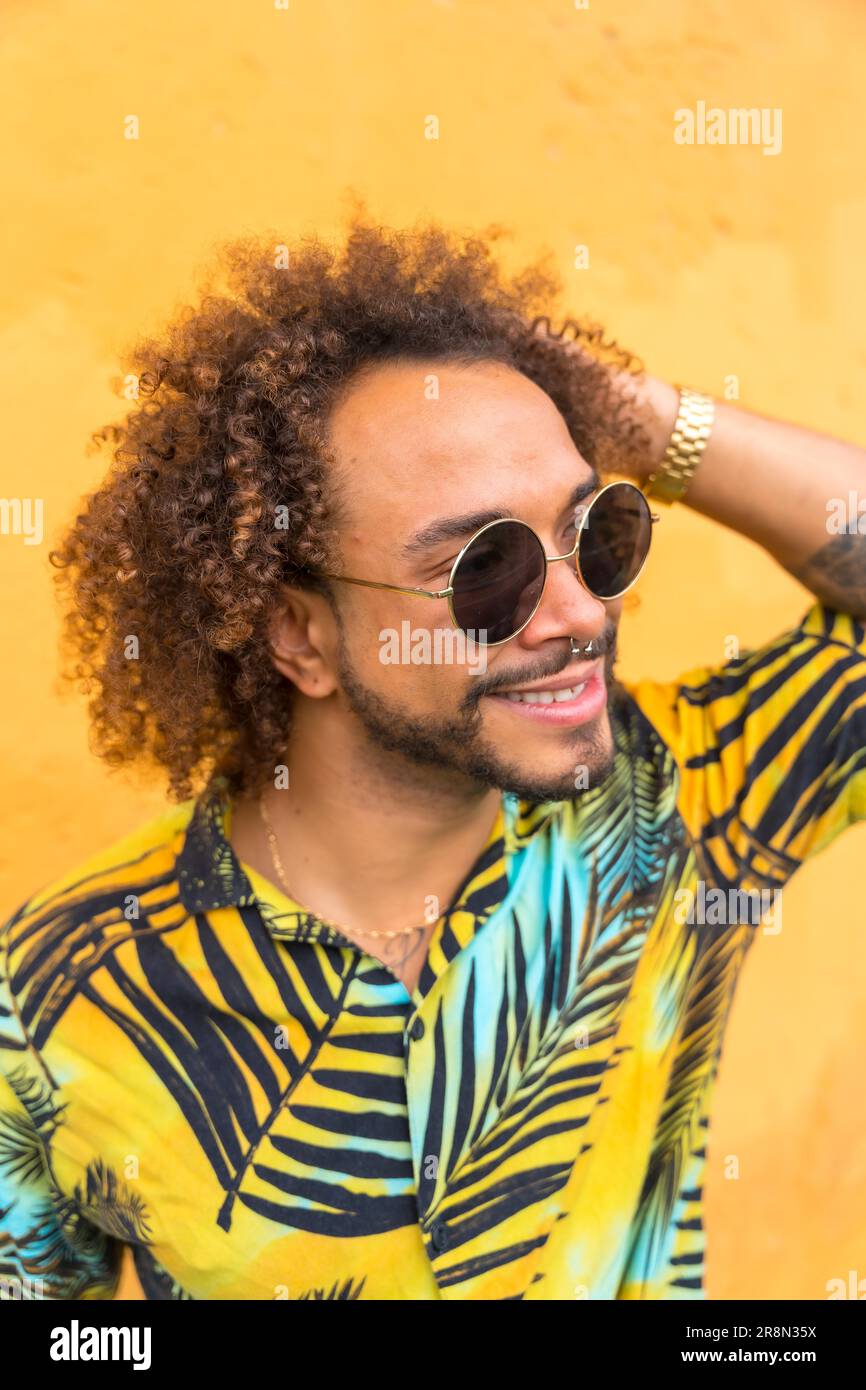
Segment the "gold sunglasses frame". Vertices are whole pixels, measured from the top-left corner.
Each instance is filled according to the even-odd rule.
[[[457,620],[453,605],[454,579],[458,566],[469,547],[487,530],[508,521],[525,527],[534,536],[542,551],[545,567],[538,598],[532,611],[522,624],[507,637],[494,642],[485,642],[479,645],[498,646],[511,640],[525,628],[535,615],[543,598],[549,564],[574,558],[577,577],[584,588],[595,597],[599,597],[586,583],[581,571],[579,554],[580,542],[593,507],[610,488],[627,487],[638,495],[646,507],[652,524],[661,518],[651,511],[644,493],[632,483],[615,481],[603,486],[584,510],[578,529],[574,547],[563,555],[547,556],[541,539],[529,524],[517,518],[498,518],[479,528],[460,550],[449,571],[449,586],[443,590],[432,591],[417,587],[406,587],[378,581],[371,581],[323,571],[312,572],[317,576],[357,585],[434,599],[447,599],[452,625],[460,631],[467,631]],[[623,596],[637,581],[644,568],[650,552],[650,545],[633,580],[619,592],[599,601],[611,602]]]

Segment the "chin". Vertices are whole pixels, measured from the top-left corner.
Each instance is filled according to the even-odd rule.
[[[527,757],[528,749],[522,747],[520,762],[515,764],[512,748],[511,757],[503,756],[500,765],[503,774],[500,780],[501,790],[513,793],[524,800],[537,801],[571,800],[601,784],[613,769],[615,749],[608,721],[605,717],[592,732],[580,737],[571,734],[565,755],[561,745],[554,759],[547,747],[544,756]]]

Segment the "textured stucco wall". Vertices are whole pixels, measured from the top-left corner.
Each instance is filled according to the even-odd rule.
[[[119,8],[103,0],[9,5],[2,38],[5,189],[13,214],[5,226],[1,389],[7,396],[0,494],[45,499],[45,544],[0,536],[4,670],[0,758],[5,803],[0,908],[10,911],[24,895],[157,810],[160,792],[119,782],[88,756],[82,707],[59,698],[54,674],[56,627],[47,560],[50,540],[102,466],[83,450],[90,431],[117,413],[110,386],[122,344],[182,301],[212,241],[245,229],[335,230],[351,186],[383,220],[401,223],[428,212],[467,228],[502,221],[516,232],[505,254],[516,263],[548,246],[564,277],[567,306],[597,315],[657,373],[720,393],[727,375],[738,376],[744,405],[862,440],[866,285],[859,262],[866,232],[862,151],[864,10],[858,0],[728,0],[592,1],[586,11],[560,0],[289,0],[286,9],[213,0]],[[783,933],[756,943],[732,1014],[710,1140],[709,1287],[711,1297],[824,1298],[828,1278],[866,1275],[866,1170],[862,1070],[866,1044],[866,959],[862,879],[866,831],[859,827],[802,872],[786,894]],[[758,643],[800,615],[807,596],[753,547],[690,515],[667,519],[637,611],[625,623],[623,670],[668,676],[699,661],[722,661],[726,635]],[[783,151],[674,144],[673,112],[696,104],[783,109]],[[140,117],[141,139],[123,140],[123,119]],[[574,245],[589,246],[590,269],[573,269]],[[439,141],[424,140],[424,118],[439,117]],[[739,1158],[740,1178],[725,1178],[727,1156]]]

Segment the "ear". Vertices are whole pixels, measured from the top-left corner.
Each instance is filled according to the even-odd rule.
[[[271,619],[269,630],[269,643],[274,666],[304,694],[314,698],[323,698],[337,690],[335,657],[337,649],[336,622],[327,601],[321,594],[287,586],[282,589],[282,599]]]

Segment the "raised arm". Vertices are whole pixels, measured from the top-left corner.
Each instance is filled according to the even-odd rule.
[[[788,571],[828,606],[858,618],[866,617],[866,449],[716,400],[714,427],[683,503],[760,544]],[[637,398],[653,441],[652,457],[628,460],[627,472],[643,484],[664,453],[678,411],[678,392],[674,387],[653,377],[623,377],[623,391]],[[862,532],[858,530],[859,506],[863,505]]]

